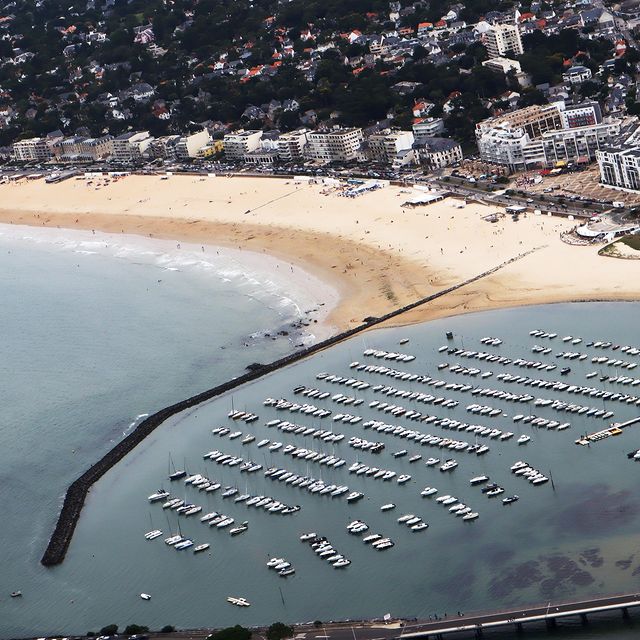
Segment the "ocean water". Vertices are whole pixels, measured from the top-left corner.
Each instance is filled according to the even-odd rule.
[[[0,405],[0,492],[4,512],[0,557],[0,638],[82,633],[110,623],[189,627],[373,617],[384,615],[425,617],[636,591],[640,583],[638,465],[625,454],[640,447],[639,426],[586,448],[573,443],[580,434],[606,426],[609,422],[355,370],[349,363],[380,364],[440,379],[614,410],[615,421],[640,416],[639,405],[505,383],[496,376],[508,372],[634,394],[636,387],[600,381],[601,373],[640,376],[640,371],[592,364],[591,357],[614,354],[586,345],[590,339],[640,346],[637,329],[638,303],[552,305],[473,314],[405,328],[371,331],[169,420],[104,477],[91,491],[64,564],[48,570],[39,565],[67,484],[148,413],[242,372],[248,362],[273,360],[306,340],[326,308],[307,296],[316,289],[330,305],[331,293],[282,264],[277,267],[263,258],[208,248],[157,244],[129,238],[5,228],[0,240],[3,401]],[[429,447],[363,426],[371,419],[474,443],[476,436],[391,416],[368,405],[374,400],[391,402],[426,413],[515,432],[509,441],[477,437],[492,448],[484,457]],[[297,488],[202,459],[213,449],[362,491],[366,498],[352,505]],[[172,463],[252,495],[269,495],[302,509],[288,517],[269,513],[166,479]],[[438,352],[449,329],[455,333],[453,345],[558,364],[556,371],[544,372],[464,359]],[[589,626],[570,620],[559,625],[567,638],[637,638],[637,624],[614,615],[593,617]],[[297,399],[364,419],[355,425],[265,407],[265,397]],[[256,446],[262,438],[343,457],[348,462],[337,470]],[[326,536],[353,564],[338,571],[314,555],[298,536],[307,530]],[[456,497],[480,513],[479,520],[466,524],[420,492],[427,484]],[[148,502],[147,496],[161,487],[204,508],[190,519]],[[377,383],[456,399],[459,406],[447,409],[373,391]],[[334,444],[265,426],[276,418],[332,431],[346,436]],[[379,553],[345,530],[355,518],[396,542],[391,550]],[[483,472],[521,499],[510,507],[470,486],[468,479]],[[200,523],[200,515],[215,510],[249,523],[249,531],[237,537]],[[405,485],[348,473],[353,461],[412,475]],[[536,488],[508,470],[520,458],[553,477],[553,482]],[[550,431],[512,420],[516,413],[530,413],[572,423],[566,431]],[[165,546],[163,538],[178,531],[211,548],[199,555]],[[413,362],[391,363],[362,355],[369,346],[416,355]],[[372,385],[363,391],[315,378],[322,371],[360,379]],[[272,556],[285,557],[297,571],[285,580],[265,566]],[[494,372],[489,378],[464,376],[436,366],[456,363]],[[428,530],[414,533],[395,521],[404,513],[414,513],[430,524]],[[348,446],[352,435],[386,444],[378,456]],[[465,407],[473,402],[499,407],[504,414],[491,419],[469,413]],[[303,399],[292,392],[299,384],[330,391],[327,400]],[[451,474],[423,464],[428,457],[455,458],[460,464]],[[218,425],[257,437],[248,444],[210,433]],[[256,412],[260,419],[250,425],[228,419],[231,408]],[[538,327],[560,334],[554,341],[535,340],[527,332]],[[587,360],[558,360],[553,354],[570,349],[588,354]],[[240,610],[225,602],[228,595],[245,596],[253,606]],[[360,405],[340,405],[331,398],[339,393],[364,400]],[[504,339],[500,347],[484,347],[478,341],[487,334]],[[163,529],[164,536],[148,543],[142,535],[153,527]],[[535,342],[554,348],[548,356],[531,354]],[[566,333],[584,338],[578,346],[559,342]],[[540,627],[528,627],[528,638],[548,637]],[[383,514],[378,507],[392,501],[397,509]],[[532,436],[528,445],[516,445],[520,434]],[[640,356],[615,356],[640,365]],[[15,588],[23,590],[23,598],[7,597]],[[572,370],[565,378],[558,371],[565,364]],[[410,464],[409,457],[419,452],[423,459]],[[311,326],[299,328],[301,314]],[[506,630],[490,637],[510,638]]]
[[[38,567],[35,553],[25,575],[11,570],[4,575],[11,588],[23,588],[24,598],[0,601],[0,633],[4,636],[84,632],[111,623],[187,627],[366,618],[385,615],[425,618],[434,613],[473,612],[637,591],[640,579],[638,465],[625,454],[640,447],[639,426],[586,448],[574,443],[580,435],[608,426],[607,420],[398,379],[350,368],[350,363],[379,364],[445,381],[532,395],[614,411],[613,421],[640,416],[639,405],[502,382],[498,373],[514,373],[633,394],[637,387],[599,380],[602,374],[640,376],[640,371],[593,364],[590,358],[613,354],[586,344],[599,339],[640,347],[636,326],[639,304],[595,303],[522,308],[461,316],[410,327],[369,332],[170,419],[92,489],[64,564],[48,571]],[[429,414],[514,432],[509,441],[477,437],[491,448],[485,456],[427,446],[365,427],[369,419],[474,443],[476,436],[391,416],[369,405],[374,400],[391,402]],[[202,458],[212,449],[364,492],[365,498],[353,505],[266,478],[262,470],[252,475]],[[287,516],[270,513],[167,479],[170,455],[175,464],[251,495],[268,495],[302,510]],[[444,344],[557,364],[556,370],[547,372],[456,357],[437,350]],[[586,627],[574,621],[561,624],[571,638],[634,637],[638,628],[613,614]],[[268,398],[293,398],[364,419],[355,425],[279,410],[262,404]],[[347,463],[337,470],[256,445],[262,438],[342,457]],[[298,537],[309,530],[324,536],[353,563],[339,571],[318,558]],[[419,492],[428,485],[456,497],[481,515],[475,522],[465,522]],[[190,519],[148,502],[146,497],[161,487],[204,508]],[[332,444],[266,426],[271,420],[283,420],[344,434],[344,440]],[[367,522],[369,531],[392,537],[396,546],[380,553],[346,531],[346,525],[357,518]],[[378,384],[455,399],[459,405],[448,409],[374,391]],[[469,479],[483,473],[521,499],[508,507],[469,485]],[[202,514],[216,510],[250,526],[247,532],[237,537],[199,521]],[[412,476],[405,485],[348,472],[354,461]],[[516,460],[525,460],[554,480],[537,488],[509,471]],[[177,551],[163,542],[164,537],[177,532],[211,546],[207,552]],[[528,413],[572,424],[564,431],[535,428],[512,417]],[[416,355],[412,362],[394,363],[362,355],[369,346]],[[295,575],[284,580],[265,566],[269,557],[283,557],[295,566]],[[362,391],[316,378],[324,371],[370,383]],[[437,366],[457,363],[493,372],[491,378],[465,376]],[[380,455],[359,451],[347,444],[352,436],[386,444]],[[330,391],[326,400],[308,400],[292,393],[298,384]],[[405,513],[415,513],[431,526],[416,533],[396,521]],[[459,466],[448,474],[424,463],[429,456],[457,459]],[[211,434],[217,425],[257,437],[252,443]],[[503,414],[490,419],[465,410],[472,402],[497,407]],[[253,411],[260,419],[248,425],[228,418],[230,409]],[[559,334],[555,341],[533,339],[528,332],[537,327]],[[225,602],[228,595],[247,597],[252,607],[240,610]],[[360,405],[340,405],[332,398],[337,393],[364,400]],[[497,335],[504,341],[499,347],[483,347],[480,338]],[[561,350],[588,354],[585,360],[555,358]],[[553,347],[549,356],[531,353],[536,342]],[[149,543],[142,534],[158,527],[164,535]],[[559,341],[567,334],[584,338],[578,346]],[[640,357],[617,353],[616,357],[639,364]],[[545,637],[548,633],[531,628],[529,638]],[[381,504],[395,502],[395,510],[383,514]],[[523,433],[532,439],[522,447],[515,441]],[[449,329],[456,335],[450,344],[444,337]],[[398,459],[391,454],[403,449],[409,454]],[[139,599],[141,592],[152,594],[150,602]],[[561,366],[571,366],[567,376],[559,375]],[[423,459],[412,464],[408,458],[419,453]],[[32,543],[43,539],[48,531],[32,537]]]
[[[57,608],[58,595],[69,604],[69,593],[58,579],[58,570],[47,571],[39,564],[69,483],[134,427],[146,414],[243,373],[247,364],[273,360],[291,351],[295,345],[313,339],[314,323],[331,306],[334,294],[303,273],[290,274],[290,265],[250,253],[101,234],[5,226],[0,229],[0,496],[3,506],[0,558],[0,636],[14,637],[65,628],[77,614]],[[36,625],[32,610],[43,603],[38,590],[48,591],[51,605]],[[22,588],[27,609],[16,608],[8,593]],[[321,302],[295,291],[304,287],[326,298]],[[70,591],[92,589],[91,585],[71,580]]]

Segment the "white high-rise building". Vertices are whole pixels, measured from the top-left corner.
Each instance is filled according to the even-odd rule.
[[[485,44],[490,58],[504,57],[509,58],[523,54],[523,47],[519,30],[516,24],[496,24],[486,31],[485,36]]]
[[[252,152],[258,149],[263,133],[261,130],[241,130],[224,136],[224,152],[227,159],[232,160],[243,160],[245,154]]]
[[[305,153],[309,158],[329,162],[336,161],[341,162],[352,161],[359,158],[363,141],[363,134],[362,129],[357,128],[355,129],[342,129],[325,132],[312,132],[307,135],[308,143]]]
[[[20,141],[13,144],[13,153],[16,161],[31,161],[46,160],[52,157],[52,151],[46,139],[37,137]]]
[[[369,155],[373,161],[387,163],[391,163],[396,160],[401,152],[412,148],[414,141],[414,135],[412,131],[398,131],[386,130],[375,134],[370,135],[368,139],[369,149]]]

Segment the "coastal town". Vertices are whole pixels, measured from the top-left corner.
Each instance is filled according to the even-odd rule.
[[[640,460],[640,343],[636,330],[640,284],[640,0],[66,0],[0,0],[0,261],[6,402],[0,408],[7,527],[0,552],[5,579],[0,601],[0,638],[143,640],[396,640],[526,633],[533,640],[588,624],[602,639],[629,640],[637,635],[640,507],[635,474]]]
[[[188,52],[205,18],[201,7],[144,5],[139,13],[107,1],[98,20],[94,1],[63,20],[38,6],[35,15],[47,25],[50,60],[30,48],[14,1],[0,22],[7,55],[0,65],[1,108],[0,135],[4,181],[48,175],[53,181],[88,172],[197,172],[327,176],[365,180],[363,190],[380,186],[371,180],[405,180],[491,203],[544,213],[591,217],[616,209],[617,223],[581,237],[587,240],[610,238],[636,228],[620,217],[640,204],[640,108],[635,100],[640,56],[633,33],[640,20],[640,8],[630,1],[609,8],[597,2],[535,2],[485,12],[475,5],[447,4],[442,16],[428,3],[374,2],[376,11],[343,15],[334,5],[312,22],[296,2],[272,7],[268,2],[223,8],[231,33],[218,44]],[[236,33],[236,23],[249,14],[252,27]],[[177,65],[165,66],[170,57],[180,60],[180,82],[176,82]],[[23,91],[30,78],[40,90]]]

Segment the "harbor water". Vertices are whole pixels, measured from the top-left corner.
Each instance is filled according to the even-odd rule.
[[[69,483],[121,439],[147,414],[243,373],[249,363],[274,360],[310,338],[313,321],[332,300],[331,290],[318,289],[327,303],[320,308],[308,294],[291,297],[290,265],[242,252],[112,235],[7,226],[0,228],[0,304],[2,401],[0,405],[0,495],[3,505],[3,525],[0,537],[0,637],[7,638],[44,633],[86,622],[72,606],[75,590],[89,594],[98,575],[63,586],[56,570],[47,571],[39,564]],[[43,617],[33,614],[47,601],[51,606]],[[22,599],[10,599],[9,592],[22,589]]]
[[[614,375],[640,378],[640,370],[591,363],[601,355],[640,365],[640,357],[586,345],[593,340],[640,347],[636,326],[638,304],[611,303],[551,305],[472,314],[410,327],[371,331],[168,420],[92,488],[64,564],[48,570],[38,565],[67,483],[146,414],[241,372],[246,363],[275,359],[305,337],[257,338],[290,324],[300,309],[278,307],[277,291],[264,299],[242,294],[246,281],[226,281],[183,265],[175,272],[152,256],[141,260],[50,243],[33,244],[14,237],[1,239],[5,395],[0,432],[3,461],[0,471],[4,512],[0,637],[83,633],[111,623],[187,627],[366,618],[390,615],[420,618],[637,591],[640,579],[637,481],[640,465],[626,454],[640,447],[640,424],[586,447],[574,443],[580,436],[640,415],[640,405],[500,380],[502,372],[633,395],[638,387],[599,378]],[[514,432],[510,439],[502,440],[391,415],[370,404],[378,400],[430,415]],[[558,400],[613,412],[609,420],[470,393],[477,387]],[[357,503],[308,491],[264,476],[270,466],[364,493]],[[365,426],[372,420],[490,448],[484,455],[426,445]],[[301,507],[296,513],[281,515],[221,497],[225,486]],[[588,628],[568,622],[568,638],[631,637],[635,629],[618,620]],[[306,531],[326,537],[352,564],[338,570],[298,539]],[[358,519],[396,544],[381,552],[346,531],[347,524]],[[160,488],[203,509],[189,518],[146,499]],[[345,435],[335,443],[266,425],[276,419]],[[263,404],[268,397],[312,404],[333,412],[323,419]],[[167,476],[181,467],[220,483],[223,488],[208,493]],[[346,460],[338,469],[282,452],[287,443]],[[240,536],[200,522],[201,515],[217,511],[249,526]],[[202,457],[214,449],[263,466],[253,474]],[[385,394],[377,385],[455,400],[455,408]],[[173,549],[163,539],[177,533],[211,546],[201,554]],[[551,478],[537,487],[509,470],[520,459]],[[466,522],[435,500],[448,493],[480,515]],[[444,381],[440,386],[356,368],[356,362]],[[509,364],[477,360],[438,350],[443,346],[509,357]],[[512,420],[517,414],[532,414],[572,425],[563,431]],[[355,461],[397,473],[388,481],[348,472]],[[468,480],[483,473],[506,490],[492,499]],[[283,557],[295,567],[295,574],[284,579],[265,566],[270,557]],[[405,363],[363,354],[371,348],[414,355]],[[352,436],[386,445],[378,455],[348,445]],[[414,532],[396,519],[411,512],[430,526]],[[326,399],[306,398],[292,391],[301,385],[331,392]],[[515,366],[516,357],[557,366],[550,371]],[[491,417],[466,410],[473,403],[499,408],[501,414]],[[450,370],[455,363],[493,374],[484,378]],[[253,412],[259,419],[249,423],[228,418],[229,411]],[[227,603],[227,596],[245,597],[252,606],[240,609]],[[211,434],[217,426],[243,432],[236,438]],[[556,358],[561,350],[588,354],[586,360]],[[454,471],[442,472],[438,466],[449,457],[459,462]],[[528,335],[535,328],[559,334],[552,340]],[[338,413],[362,417],[356,424],[333,420]],[[363,401],[344,405],[331,398],[339,393]],[[499,337],[503,343],[490,347],[479,342],[486,336]],[[344,383],[354,378],[370,385],[359,390]],[[156,528],[163,536],[148,542],[143,535]],[[553,350],[545,355],[531,352],[536,343]],[[341,375],[343,382],[328,382],[320,373]],[[420,496],[426,485],[439,489],[433,497]],[[561,342],[565,335],[582,337],[582,343]],[[520,500],[505,506],[501,498],[516,494]],[[405,484],[396,482],[400,473],[412,476]],[[23,591],[22,598],[7,597],[15,588]],[[441,459],[438,465],[426,466],[429,456]],[[379,510],[387,502],[397,505],[392,511]],[[547,637],[534,629],[529,637]],[[532,440],[518,445],[521,434]]]

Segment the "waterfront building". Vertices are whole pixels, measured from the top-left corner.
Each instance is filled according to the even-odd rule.
[[[16,161],[45,161],[51,158],[53,154],[51,147],[46,138],[35,137],[29,139],[18,141],[13,144],[13,156]]]
[[[307,143],[308,130],[304,129],[293,131],[281,134],[277,141],[277,150],[279,160],[283,162],[295,162],[303,160],[305,150]]]
[[[86,162],[102,160],[108,158],[112,153],[113,136],[106,135],[98,138],[79,136],[72,136],[60,139],[54,142],[51,147],[54,155],[59,161],[80,162]]]
[[[230,160],[242,161],[245,155],[259,148],[261,139],[263,134],[262,130],[241,130],[224,135],[224,150],[226,158]]]
[[[111,159],[116,162],[124,164],[134,162],[139,162],[152,144],[154,138],[150,136],[148,131],[142,131],[138,132],[130,132],[120,135],[113,139],[113,145]]]
[[[211,140],[211,137],[207,129],[203,129],[197,132],[180,136],[176,146],[176,154],[179,159],[198,158],[202,153],[204,148],[208,145]]]
[[[386,129],[378,133],[373,134],[368,137],[368,150],[369,156],[373,161],[385,163],[394,163],[404,151],[411,149],[414,143],[414,135],[412,131],[406,131]]]
[[[576,162],[585,163],[595,159],[597,150],[610,144],[620,133],[622,121],[617,119],[603,121],[599,105],[591,102],[567,106],[562,102],[549,105],[531,107],[483,121],[476,126],[476,136],[481,159],[486,162],[502,165],[513,171],[555,166],[558,162]]]
[[[599,166],[601,183],[608,186],[636,191],[640,191],[640,128],[637,128],[631,135],[616,144],[601,148],[595,155]]]
[[[352,129],[340,129],[323,132],[310,132],[307,137],[308,141],[305,154],[310,159],[328,162],[344,162],[356,160],[361,157],[361,149],[363,142],[363,134],[362,129],[356,128]]]
[[[432,137],[425,141],[424,146],[420,146],[418,150],[421,162],[427,165],[431,170],[440,169],[462,161],[463,157],[462,146],[457,142],[449,138]]]

